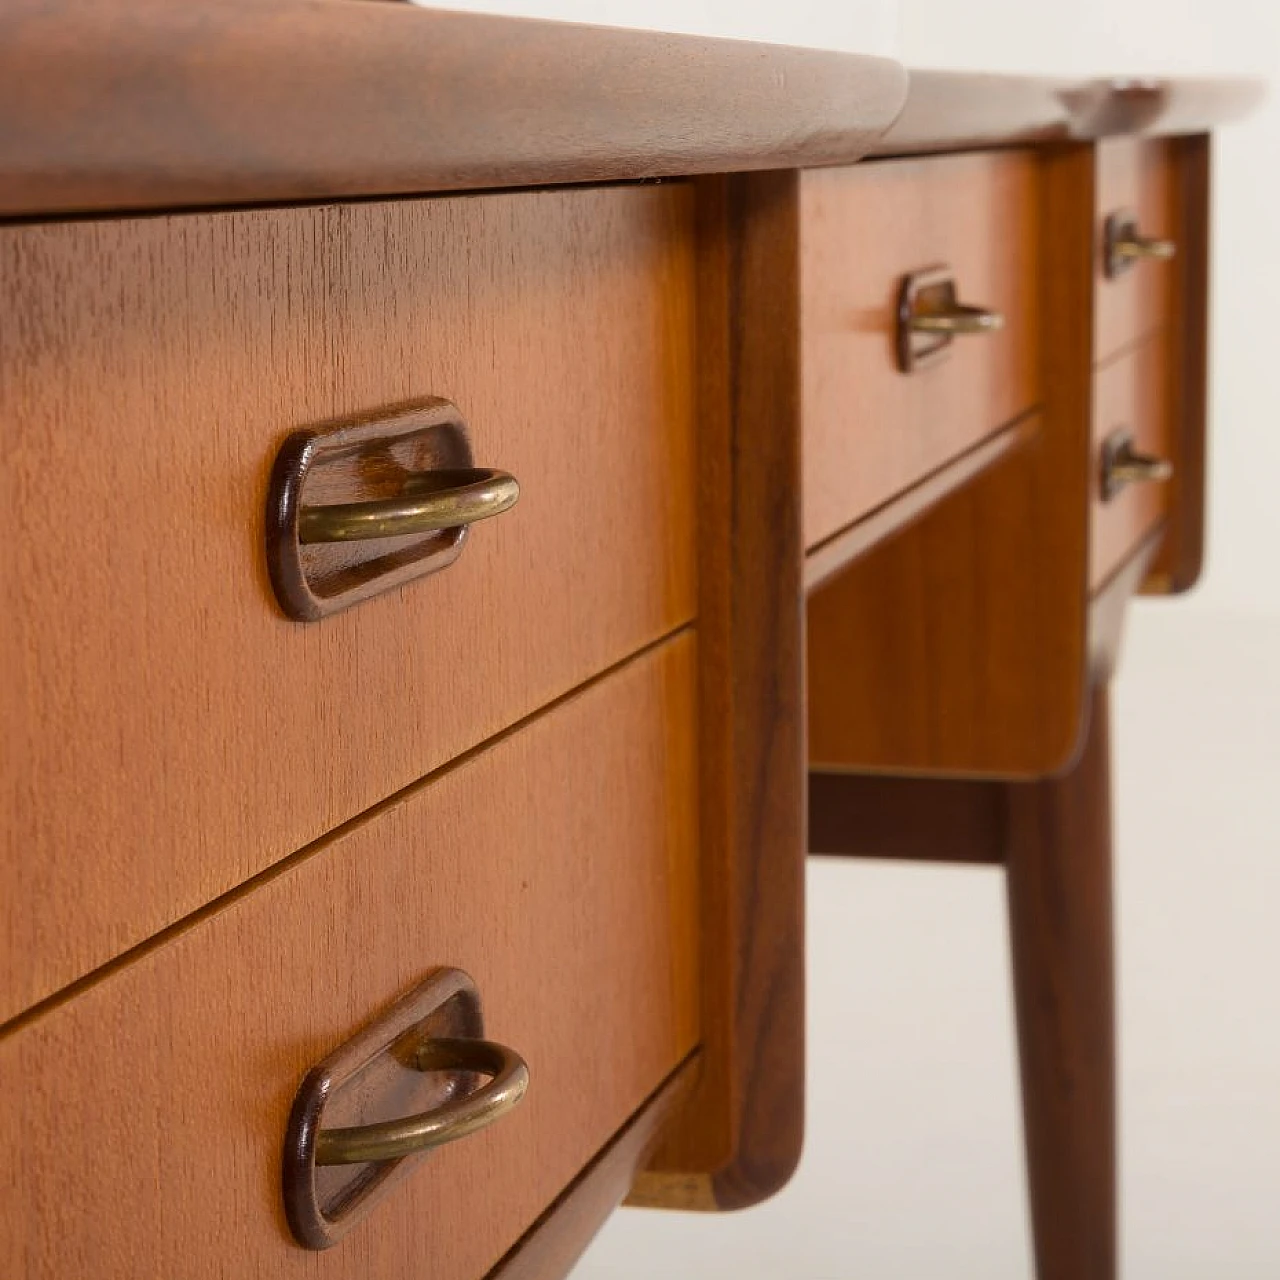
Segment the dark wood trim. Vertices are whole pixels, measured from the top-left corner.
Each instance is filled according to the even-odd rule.
[[[1105,684],[1093,689],[1081,751],[1064,773],[1037,781],[1012,783],[810,774],[811,847],[815,852],[965,862],[1005,862],[1037,1280],[1114,1280],[1116,1272],[1116,1109],[1108,706]],[[1126,569],[1131,591],[1136,575]]]
[[[1203,567],[1206,511],[1206,451],[1207,447],[1211,144],[1209,135],[1198,135],[1173,141],[1177,224],[1173,235],[1178,246],[1174,303],[1175,324],[1167,337],[1167,402],[1171,407],[1172,448],[1175,466],[1169,501],[1170,517],[1167,537],[1143,590],[1151,594],[1180,594],[1197,583]]]
[[[577,1178],[549,1207],[489,1275],[489,1280],[559,1280],[566,1276],[610,1214],[624,1198],[636,1172],[680,1104],[691,1090],[698,1068],[696,1059],[684,1062]]]
[[[274,202],[612,180],[846,163],[858,160],[896,115],[905,97],[906,72],[894,61],[866,56],[628,30],[335,0],[274,0],[269,4],[158,0],[4,0],[0,16],[0,215]]]
[[[636,1192],[643,1202],[732,1209],[762,1200],[786,1183],[799,1159],[803,1128],[804,1066],[804,974],[805,732],[800,438],[799,257],[797,173],[777,173],[707,180],[700,184],[699,321],[702,418],[700,437],[701,544],[698,631],[702,677],[701,726],[703,1043],[706,1066],[696,1094]]]
[[[1025,1130],[1037,1280],[1115,1280],[1117,1260],[1115,1045],[1108,706],[1104,685],[1094,692],[1087,741],[1075,766],[1059,778],[1009,787],[1008,893]]]
[[[856,559],[921,516],[950,494],[980,475],[1016,449],[1026,444],[1034,437],[1039,425],[1038,416],[1033,414],[997,431],[946,465],[852,524],[808,550],[804,567],[805,589],[811,591],[836,575]]]
[[[1006,824],[1005,784],[977,780],[914,778],[811,771],[809,775],[809,850],[811,854],[917,860],[977,864],[1000,864],[1004,859]]]
[[[1159,135],[1198,133],[1245,116],[1259,105],[1267,93],[1265,80],[1244,78],[1112,79],[1083,80],[943,71],[911,71],[907,103],[895,123],[874,146],[876,155],[901,155],[971,148],[1094,139],[1132,133]]]

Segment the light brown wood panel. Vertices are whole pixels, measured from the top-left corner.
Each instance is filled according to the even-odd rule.
[[[76,996],[32,1016],[0,1042],[0,1135],[7,1153],[0,1179],[0,1255],[26,1280],[87,1275],[116,1280],[145,1276],[431,1277],[472,1280],[488,1271],[693,1049],[698,1037],[697,957],[696,644],[686,633],[410,793]],[[280,1161],[288,1111],[303,1073],[439,964],[459,966],[473,975],[483,1002],[486,1034],[522,1052],[532,1075],[525,1102],[490,1129],[432,1153],[330,1252],[309,1253],[291,1243],[280,1203]]]
[[[9,544],[1,650],[5,736],[1,1017],[12,1015],[691,618],[695,605],[693,490],[693,199],[686,184],[0,228],[0,420]],[[314,625],[286,622],[269,591],[262,547],[267,478],[279,442],[295,428],[429,394],[456,401],[470,425],[477,462],[514,471],[524,487],[515,509],[475,529],[459,561],[443,573]]]
[[[805,588],[811,591],[929,510],[954,491],[968,484],[1011,452],[1032,440],[1039,425],[1038,415],[1033,414],[994,433],[939,470],[929,475],[902,494],[877,508],[806,555],[804,566]]]
[[[1104,267],[1105,247],[1103,231],[1106,218],[1118,209],[1136,212],[1142,234],[1177,240],[1177,214],[1173,144],[1169,141],[1126,137],[1101,141],[1097,147],[1097,261],[1095,359],[1102,362],[1171,320],[1171,306],[1177,261],[1140,260],[1117,278],[1107,278]]]
[[[1098,370],[1094,380],[1093,439],[1093,464],[1091,480],[1090,557],[1089,586],[1094,592],[1168,514],[1171,492],[1169,483],[1141,482],[1128,485],[1106,501],[1101,494],[1103,443],[1117,431],[1131,431],[1136,451],[1145,455],[1176,460],[1173,449],[1170,392],[1169,342],[1159,334]]]
[[[1008,777],[1037,776],[1058,771],[1074,756],[1085,706],[1092,322],[1093,158],[1090,146],[1047,149],[1038,160],[1037,197],[1045,254],[1036,302],[1043,318],[1037,358],[1045,391],[1036,436],[813,593],[808,608],[809,755],[811,768]]]
[[[1027,151],[873,163],[803,174],[800,182],[804,427],[804,542],[811,549],[1033,406],[1040,398],[1037,298],[1040,240],[1036,158]],[[894,362],[898,290],[903,276],[940,264],[951,267],[963,302],[1000,310],[1007,321],[1002,332],[957,338],[950,353],[935,366],[903,374]]]

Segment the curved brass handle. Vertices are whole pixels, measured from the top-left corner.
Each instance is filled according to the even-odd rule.
[[[1130,484],[1150,482],[1165,482],[1173,477],[1173,464],[1166,459],[1139,453],[1135,449],[1131,433],[1121,430],[1108,438],[1103,444],[1101,487],[1103,501],[1109,501]]]
[[[408,483],[402,496],[374,501],[302,508],[298,515],[298,541],[303,544],[346,542],[399,537],[463,527],[497,515],[513,506],[519,497],[519,483],[505,471],[472,468],[424,472]]]
[[[1122,274],[1137,262],[1143,259],[1166,261],[1176,256],[1176,243],[1169,239],[1141,234],[1135,214],[1128,211],[1120,211],[1109,216],[1104,226],[1106,273],[1110,279]]]
[[[493,1123],[518,1105],[527,1090],[530,1075],[525,1061],[513,1050],[492,1042],[475,1039],[430,1038],[422,1043],[411,1062],[418,1070],[468,1070],[492,1077],[489,1082],[475,1091],[432,1110],[400,1119],[348,1128],[322,1129],[315,1134],[315,1164],[340,1165],[394,1160],[463,1138]]]
[[[1145,236],[1135,233],[1116,241],[1113,250],[1119,257],[1132,259],[1147,258],[1166,260],[1173,258],[1176,253],[1176,244],[1171,240],[1162,238]]]
[[[931,312],[926,311],[913,313],[908,320],[909,327],[918,332],[953,335],[978,334],[999,331],[1004,327],[1004,317],[1000,312],[971,305],[952,303],[942,310]]]

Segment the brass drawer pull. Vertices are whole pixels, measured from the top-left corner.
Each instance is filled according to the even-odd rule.
[[[519,483],[507,472],[485,469],[464,469],[422,473],[405,481],[403,497],[374,501],[302,508],[298,521],[298,538],[303,545],[400,537],[463,527],[497,515],[513,506],[519,497]]]
[[[1004,318],[1000,313],[979,307],[955,303],[945,310],[934,313],[917,313],[912,315],[909,321],[911,328],[917,332],[959,335],[974,334],[997,331],[1004,327]]]
[[[529,1069],[518,1053],[484,1039],[479,998],[472,980],[459,969],[438,969],[308,1072],[296,1095],[285,1135],[282,1186],[285,1214],[297,1242],[313,1250],[333,1246],[393,1185],[440,1146],[473,1134],[515,1109],[529,1084]],[[491,1077],[477,1089],[476,1075]]]
[[[956,336],[995,333],[1004,327],[1004,316],[996,310],[960,303],[953,275],[948,267],[939,266],[905,276],[900,287],[897,312],[897,355],[900,372],[910,373],[936,362],[943,356]]]
[[[286,615],[298,621],[313,621],[447,567],[460,555],[470,525],[509,510],[520,496],[517,481],[507,472],[474,468],[468,429],[455,405],[443,399],[430,398],[342,422],[293,433],[284,441],[273,468],[266,510],[266,549],[268,570],[277,599]]]
[[[1108,216],[1104,225],[1105,270],[1108,278],[1117,278],[1141,259],[1168,260],[1176,255],[1176,245],[1172,240],[1144,235],[1140,232],[1136,216],[1130,211],[1122,210]]]
[[[315,1161],[317,1165],[341,1165],[394,1160],[446,1144],[479,1131],[515,1108],[524,1096],[530,1079],[526,1063],[515,1051],[490,1041],[436,1038],[423,1041],[413,1053],[412,1064],[419,1071],[458,1070],[491,1076],[488,1084],[436,1108],[401,1119],[337,1129],[321,1129],[315,1137]]]
[[[1172,478],[1174,467],[1168,460],[1136,452],[1131,432],[1122,429],[1109,436],[1102,446],[1101,475],[1101,496],[1104,501],[1110,501],[1126,487],[1134,483],[1165,482]]]

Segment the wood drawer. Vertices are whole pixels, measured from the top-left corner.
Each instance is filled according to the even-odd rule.
[[[483,1274],[695,1046],[697,1040],[695,640],[687,633],[653,651],[290,864],[277,875],[71,999],[41,1013],[0,1041],[0,1129],[5,1145],[0,1250],[12,1274],[28,1277],[275,1276],[292,1267],[311,1276],[409,1276],[467,1280]],[[482,995],[486,1034],[517,1049],[529,1063],[531,1084],[524,1102],[490,1129],[432,1153],[330,1252],[307,1255],[291,1242],[280,1205],[280,1163],[288,1109],[305,1072],[439,964],[468,970]]]
[[[1176,273],[1176,262],[1145,258],[1134,259],[1114,276],[1108,273],[1107,219],[1130,213],[1143,237],[1171,241],[1177,254],[1176,161],[1173,142],[1117,137],[1099,142],[1096,155],[1097,241],[1098,246],[1095,306],[1095,362],[1104,360],[1152,333],[1170,320]]]
[[[1132,438],[1133,451],[1145,457],[1178,463],[1172,439],[1169,386],[1168,344],[1156,336],[1095,372],[1092,417],[1092,466],[1089,581],[1091,592],[1099,587],[1170,510],[1171,485],[1154,480],[1126,484],[1108,498],[1103,495],[1105,445],[1127,434]]]
[[[1005,152],[870,163],[847,169],[814,170],[800,175],[804,466],[804,541],[810,549],[918,481],[1036,404],[1039,394],[1037,289],[1040,248],[1037,162],[1030,153]],[[895,357],[899,289],[904,276],[942,264],[949,266],[963,302],[997,310],[1006,318],[1002,331],[958,338],[942,360],[909,373],[900,372]]]
[[[687,184],[6,227],[0,233],[0,379],[10,562],[0,660],[5,667],[3,1017],[9,1017],[690,619],[694,611],[692,193]],[[446,571],[312,625],[286,621],[269,591],[262,544],[268,475],[281,441],[294,429],[432,394],[455,401],[469,423],[478,464],[510,469],[523,484],[518,506],[474,531],[459,561]]]

